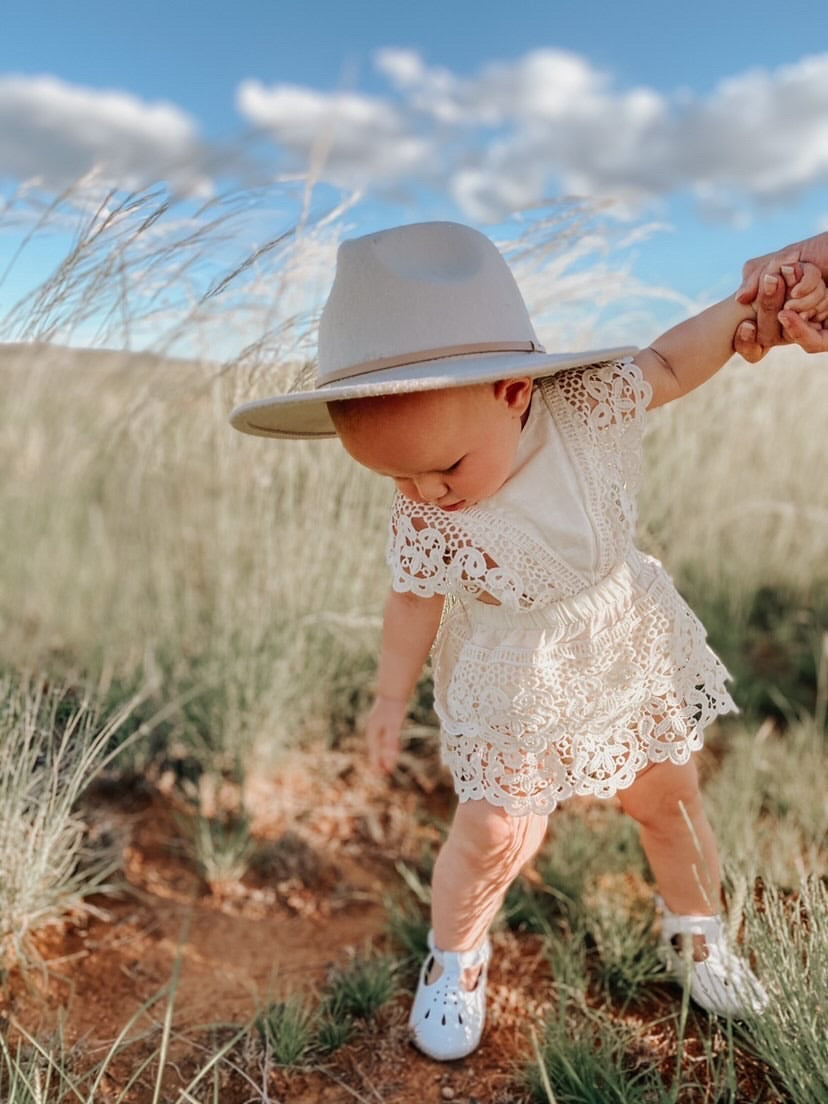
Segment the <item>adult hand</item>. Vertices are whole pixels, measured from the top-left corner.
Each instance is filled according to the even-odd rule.
[[[799,262],[810,262],[820,269],[824,278],[828,279],[828,231],[785,247],[780,250],[747,261],[743,267],[743,280],[735,298],[744,304],[752,303],[760,291],[760,278],[764,272],[778,272],[783,265],[793,265]]]
[[[755,281],[748,284],[750,298],[742,298],[745,281],[736,296],[739,301],[753,304],[756,310],[756,320],[745,320],[738,326],[733,343],[734,350],[750,363],[756,363],[761,360],[769,349],[785,340],[778,317],[787,296],[787,285],[780,271],[762,273],[760,268]],[[758,262],[747,262],[750,266]]]
[[[748,261],[743,268],[743,280],[736,296],[738,301],[745,304],[754,303],[757,313],[756,322],[742,322],[734,339],[734,350],[754,364],[773,346],[790,341],[796,342],[808,351],[824,351],[828,335],[817,330],[789,311],[784,312],[784,325],[779,316],[787,296],[785,291],[796,283],[800,262],[811,262],[821,270],[823,277],[828,278],[828,231],[777,251]],[[783,269],[792,270],[793,278],[788,275]]]
[[[789,298],[780,311],[776,305],[780,295],[783,299],[790,285],[780,277],[776,286],[767,275],[763,276],[763,290],[754,302],[757,309],[756,321],[746,320],[738,326],[733,343],[734,350],[750,363],[758,363],[771,347],[785,343],[796,344],[808,353],[828,352],[828,329],[824,317],[811,318],[790,306],[797,302],[796,298]],[[801,271],[801,266],[795,265],[793,271]]]

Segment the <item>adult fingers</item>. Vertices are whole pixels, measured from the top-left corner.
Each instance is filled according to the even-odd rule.
[[[736,294],[736,299],[743,304],[750,304],[761,291],[760,281],[765,272],[778,272],[782,264],[787,265],[796,263],[800,259],[799,246],[789,246],[782,250],[764,255],[747,261],[743,266],[742,272],[743,276],[742,283]]]
[[[749,363],[756,363],[760,361],[766,352],[756,339],[756,326],[754,322],[745,319],[738,327],[734,336],[733,349]]]
[[[803,266],[799,261],[787,264],[781,264],[779,270],[788,288],[792,290],[800,285],[805,283],[808,287],[814,286],[821,281],[821,276],[816,266],[811,265]],[[807,282],[805,280],[806,270],[809,278]]]
[[[758,292],[754,304],[756,311],[756,340],[761,347],[767,349],[784,341],[779,318],[779,313],[787,296],[786,282],[779,273],[764,272],[761,278]]]
[[[742,273],[742,282],[736,294],[737,301],[746,304],[752,303],[758,292],[760,276],[769,258],[764,256],[747,261],[743,266]]]

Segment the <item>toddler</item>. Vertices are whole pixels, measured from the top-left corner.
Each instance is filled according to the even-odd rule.
[[[755,311],[731,298],[678,325],[641,351],[617,348],[550,354],[540,346],[509,268],[491,241],[473,229],[450,222],[403,226],[341,244],[333,287],[319,325],[318,388],[247,403],[233,412],[232,423],[243,432],[279,437],[338,436],[354,460],[397,484],[387,547],[393,582],[385,607],[376,696],[366,724],[371,762],[388,771],[395,765],[409,698],[430,651],[444,758],[459,796],[456,815],[434,867],[430,942],[409,1021],[414,1040],[423,1052],[441,1061],[462,1057],[478,1046],[484,1023],[489,928],[511,881],[542,844],[550,812],[573,794],[615,797],[635,821],[661,897],[663,951],[698,1005],[731,1017],[762,1011],[768,997],[748,966],[728,945],[720,915],[720,873],[716,843],[701,802],[694,758],[707,722],[733,708],[724,667],[706,645],[704,630],[658,561],[636,550],[634,540],[644,412],[697,388],[729,359],[734,332]],[[790,308],[818,330],[828,315],[828,292],[816,266],[798,263],[785,269]]]

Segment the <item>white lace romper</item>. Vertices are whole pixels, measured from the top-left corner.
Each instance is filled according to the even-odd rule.
[[[449,595],[433,652],[435,706],[442,726],[442,752],[460,800],[485,799],[514,815],[549,812],[573,794],[609,797],[628,785],[650,761],[683,763],[702,742],[702,729],[716,715],[736,708],[724,684],[729,674],[707,645],[704,628],[682,599],[661,564],[633,547],[643,421],[651,390],[634,363],[627,361],[562,372],[537,383],[511,475],[496,496],[454,514],[396,495],[387,550],[395,590],[424,596]]]

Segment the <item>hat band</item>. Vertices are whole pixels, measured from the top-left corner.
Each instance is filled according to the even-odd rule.
[[[317,384],[320,389],[326,386],[359,376],[397,367],[447,358],[486,353],[517,352],[533,352],[546,353],[544,347],[535,341],[505,341],[462,344],[424,350],[409,354],[397,355],[376,359],[349,366],[327,375],[324,381]]]

